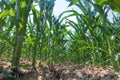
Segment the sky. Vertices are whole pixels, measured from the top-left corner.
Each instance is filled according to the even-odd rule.
[[[78,11],[79,10],[76,6],[68,7],[69,4],[70,3],[65,0],[56,0],[55,2],[54,11],[53,9],[53,14],[57,17],[58,16],[64,11],[71,9],[77,10]],[[108,19],[111,21],[112,21],[113,15],[112,16],[112,11],[109,11],[108,15]],[[75,20],[75,18],[73,16],[71,19]]]
[[[70,4],[65,0],[56,0],[55,3],[54,9],[53,12],[54,15],[57,16],[64,11],[68,9],[68,7],[66,7]]]
[[[63,12],[67,10],[72,9],[77,10],[78,8],[74,6],[68,7],[69,4],[70,3],[65,0],[56,0],[55,3],[54,9],[53,10],[53,14],[57,17]],[[74,29],[71,27],[67,27],[67,29],[73,31],[74,33]],[[76,22],[76,21],[75,17],[71,17],[68,19],[73,20]],[[66,15],[67,15],[67,14],[66,13]]]
[[[53,10],[53,14],[56,16],[58,16],[63,12],[67,10],[74,9],[75,10],[79,10],[76,6],[72,5],[74,6],[68,7],[69,4],[70,3],[65,0],[56,0],[55,3],[54,9]]]

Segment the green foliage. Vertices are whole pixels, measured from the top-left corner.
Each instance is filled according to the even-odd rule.
[[[117,12],[120,12],[120,7],[119,0],[95,0],[95,2],[101,5],[110,5],[113,10]]]
[[[118,65],[115,59],[115,54],[113,53],[113,49],[116,49],[112,47],[114,45],[110,43],[112,43],[115,42],[111,40],[111,38],[113,35],[113,25],[107,18],[108,11],[110,10],[109,7],[105,6],[103,8],[102,4],[106,2],[100,0],[96,0],[96,3],[91,2],[93,1],[89,1],[86,3],[90,6],[87,5],[86,4],[84,0],[81,0],[81,1],[75,5],[84,13],[78,13],[77,11],[71,10],[65,12],[71,13],[70,15],[65,18],[66,19],[68,24],[74,28],[75,30],[74,34],[70,35],[71,39],[71,40],[75,40],[76,42],[72,43],[69,43],[72,45],[69,48],[71,52],[76,51],[73,53],[74,57],[76,56],[76,60],[74,58],[73,60],[78,62],[79,61],[81,62],[79,63],[89,62],[90,64],[97,65],[99,63],[101,64],[99,65],[109,64],[111,60],[111,64],[116,70],[118,69]],[[72,21],[74,20],[68,20],[69,16],[75,16],[77,20],[77,22]],[[85,41],[88,45],[86,47],[84,43],[77,42],[77,41],[78,40],[82,41],[81,40]],[[91,7],[93,7],[95,8],[91,10]],[[88,58],[85,57],[86,54]],[[93,5],[89,5],[91,4]],[[88,6],[86,7],[84,6]],[[98,58],[99,56],[99,60]],[[96,4],[97,3],[99,4]],[[88,57],[89,56],[91,57]]]
[[[3,20],[5,17],[8,17],[6,16],[10,13],[9,12],[8,10],[4,10],[1,14],[0,12],[0,16],[2,17]]]
[[[20,64],[20,67],[30,67],[32,65],[28,64]]]
[[[65,0],[69,2],[70,2],[69,6],[76,4],[79,0]]]
[[[4,69],[3,74],[10,78],[14,80],[19,80],[21,79],[17,76],[14,76],[9,72],[5,70]]]
[[[102,4],[107,0],[95,0],[95,2],[101,5]]]

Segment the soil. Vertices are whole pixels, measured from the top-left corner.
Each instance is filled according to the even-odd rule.
[[[11,60],[9,59],[0,59],[0,80],[120,80],[120,70],[116,71],[114,71],[112,67],[105,67],[107,68],[99,67],[99,68],[91,66],[87,66],[78,64],[74,64],[70,62],[62,63],[64,64],[57,66],[59,65],[54,65],[53,63],[49,63],[45,62],[44,61],[39,64],[39,61],[37,61],[37,64],[35,68],[34,69],[31,65],[30,67],[31,63],[31,61],[26,59],[21,59],[21,64],[25,65],[19,68],[19,72],[16,73],[11,71],[11,62],[10,64]],[[7,74],[10,73],[10,75]],[[12,77],[10,76],[11,74],[12,76]]]

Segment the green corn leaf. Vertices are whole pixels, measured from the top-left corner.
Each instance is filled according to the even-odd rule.
[[[120,12],[120,6],[119,2],[120,0],[115,0],[113,1],[107,1],[106,4],[110,5],[112,9],[113,10],[117,12]]]
[[[9,15],[11,16],[15,16],[15,14],[12,8],[9,10]]]
[[[20,4],[20,7],[23,8],[27,5],[26,4],[25,0],[22,0]]]
[[[78,1],[79,0],[73,0],[72,4],[76,4]]]
[[[0,17],[0,27],[2,27],[3,26],[5,22],[3,18],[2,20]]]
[[[11,0],[11,4],[13,4],[15,1],[16,0]]]
[[[0,17],[3,19],[8,16],[9,12],[9,10],[5,10],[0,13]]]
[[[93,4],[93,6],[94,6],[96,11],[98,11],[102,16],[104,13],[104,11],[101,6],[97,4]]]
[[[69,4],[68,8],[69,7],[76,4],[79,0],[65,0],[71,3]]]
[[[119,5],[120,0],[95,0],[96,3],[100,5],[110,5],[113,11],[120,12],[120,3]]]
[[[9,72],[5,70],[2,72],[7,76],[11,78],[14,78],[14,76]]]
[[[101,5],[102,4],[107,0],[95,0],[95,2]]]
[[[0,6],[1,10],[5,7],[4,6],[2,2],[0,2]]]

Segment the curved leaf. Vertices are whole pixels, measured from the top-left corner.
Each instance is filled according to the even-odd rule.
[[[9,15],[11,16],[15,16],[15,14],[12,8],[9,10]]]
[[[120,0],[96,0],[94,1],[100,5],[110,5],[112,9],[113,10],[117,12],[120,12],[120,3],[119,5]]]

